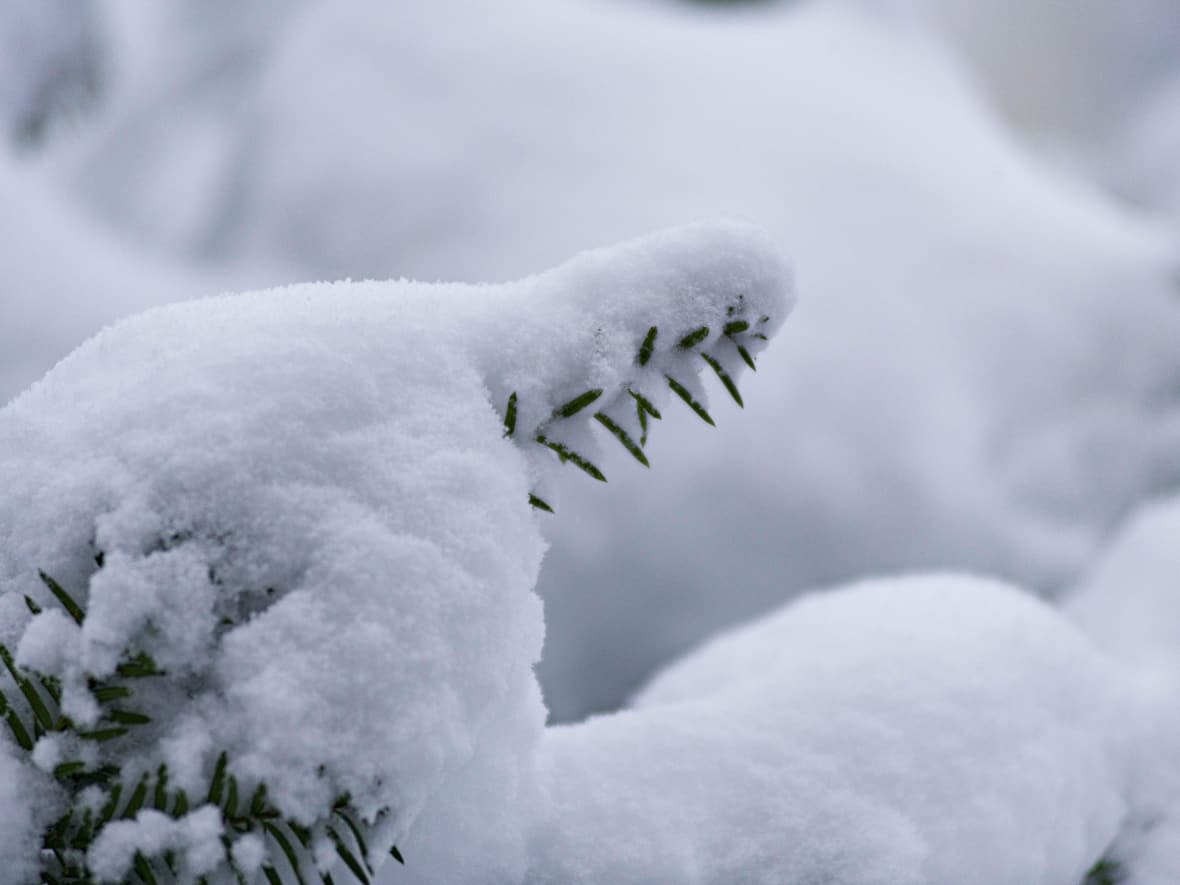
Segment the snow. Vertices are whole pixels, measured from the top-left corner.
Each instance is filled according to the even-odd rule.
[[[1163,885],[1174,880],[1180,865],[1180,769],[1175,750],[1180,740],[1180,715],[1174,700],[1180,687],[1180,597],[1175,590],[1180,579],[1180,499],[1173,497],[1146,504],[1126,522],[1092,570],[1064,600],[1065,612],[1105,649],[1127,666],[1135,684],[1133,715],[1126,716],[1121,727],[1137,748],[1132,771],[1132,798],[1134,813],[1124,825],[1115,853],[1129,870],[1127,885]]]
[[[533,845],[538,857],[528,882],[836,882],[846,885],[925,883],[1077,883],[1113,838],[1124,809],[1119,748],[1109,726],[1119,693],[1114,672],[1079,633],[1043,604],[999,582],[949,575],[881,579],[807,596],[771,616],[721,636],[658,675],[626,711],[547,731],[539,763],[545,799]]]
[[[4,864],[5,875],[11,876],[11,881],[18,881],[37,875],[37,845],[41,831],[52,820],[45,797],[52,796],[51,788],[45,780],[18,759],[16,749],[4,740],[0,745],[0,857]]]
[[[502,782],[516,780],[545,719],[532,668],[540,656],[544,620],[534,589],[544,546],[528,495],[557,460],[540,436],[592,458],[589,409],[573,417],[564,405],[589,389],[598,390],[598,410],[624,425],[637,409],[631,391],[666,405],[666,375],[694,385],[705,354],[739,375],[739,340],[755,355],[790,309],[790,274],[773,241],[748,225],[721,221],[668,231],[609,250],[585,253],[554,271],[501,287],[344,281],[201,299],[141,313],[98,334],[0,413],[0,640],[15,650],[18,663],[62,680],[62,708],[83,727],[100,727],[89,680],[111,677],[131,653],[146,653],[169,677],[135,692],[136,709],[152,718],[148,731],[109,752],[132,770],[152,772],[163,762],[190,796],[203,794],[220,751],[243,786],[264,783],[282,815],[310,826],[344,794],[367,822],[395,809],[385,845],[400,840],[439,789],[484,767]],[[191,842],[188,823],[146,813],[119,826],[93,848],[96,873],[116,879],[135,852]],[[86,616],[76,626],[56,605],[40,570],[74,593]],[[504,408],[516,393],[515,433],[507,432]],[[30,615],[26,595],[45,611]]]
[[[146,856],[161,855],[168,850],[179,852],[184,861],[183,873],[191,878],[208,874],[214,871],[224,855],[221,839],[223,827],[220,813],[210,805],[177,820],[152,809],[141,811],[133,821],[117,821],[107,826],[99,836],[89,855],[89,862],[94,875],[101,881],[121,881],[130,871],[137,851]]]
[[[0,156],[0,398],[6,401],[100,327],[153,304],[301,279],[344,277],[505,280],[655,227],[720,215],[750,219],[791,251],[805,300],[735,407],[700,359],[670,347],[686,313],[709,316],[701,348],[734,376],[743,368],[722,328],[727,297],[784,273],[765,240],[733,225],[680,231],[507,286],[336,283],[219,299],[148,315],[104,333],[0,415],[0,636],[28,665],[66,675],[66,710],[79,722],[97,721],[83,675],[113,668],[129,636],[196,691],[153,694],[142,764],[166,760],[175,783],[203,785],[223,748],[241,779],[278,775],[284,804],[309,813],[346,785],[370,811],[396,801],[375,842],[397,842],[408,858],[380,881],[761,880],[911,881],[1076,882],[1109,845],[1130,885],[1171,885],[1180,866],[1174,503],[1141,504],[1176,492],[1180,435],[1175,169],[1176,0],[1145,0],[1133,11],[1100,3],[819,0],[713,6],[672,0],[442,0],[410,7],[367,0],[233,2],[92,0],[92,18],[24,0],[0,11],[0,121],[23,138],[44,118],[53,137]],[[45,737],[25,764],[0,745],[0,856],[19,868],[50,809],[22,806],[79,747]],[[990,572],[1063,605],[1089,640],[1004,586],[955,577],[897,578],[785,601],[818,586],[922,567]],[[591,420],[596,411],[641,435],[626,385],[643,382],[666,419],[652,428],[649,473]],[[63,116],[41,89],[63,70],[69,104],[100,61],[102,77],[86,116]],[[82,629],[53,605],[35,571],[43,567],[90,606]],[[528,441],[537,432],[590,458],[611,480],[605,487]],[[545,658],[534,586],[543,543],[524,499],[531,492],[558,507],[539,524],[552,543],[536,588],[545,601]],[[707,429],[665,389],[662,373],[682,377],[718,424]],[[112,872],[155,824],[150,814],[111,834]],[[652,323],[662,329],[651,365],[636,373],[636,343]],[[553,410],[601,387],[593,409],[559,422]],[[546,731],[541,722],[622,708],[616,715]],[[515,393],[520,449],[500,438]],[[719,630],[767,612],[767,617],[690,653]],[[652,673],[685,654],[629,707],[625,702]],[[258,844],[237,841],[238,864],[253,869]],[[22,592],[49,607],[30,620]],[[411,584],[452,590],[424,601]]]
[[[110,109],[92,130],[48,157],[47,170],[100,217],[171,255],[203,260],[226,274],[288,279],[360,275],[497,281],[529,273],[581,249],[694,218],[729,215],[756,221],[792,250],[808,296],[782,349],[767,360],[747,416],[721,411],[717,433],[697,434],[683,414],[652,444],[665,469],[639,481],[624,452],[608,453],[604,470],[629,488],[603,495],[577,477],[562,482],[571,517],[554,522],[540,590],[548,604],[549,647],[540,674],[556,720],[616,707],[650,671],[717,629],[767,610],[808,587],[898,568],[958,567],[995,573],[1051,595],[1072,582],[1111,527],[1145,495],[1176,483],[1180,315],[1173,294],[1177,258],[1171,233],[1128,212],[1092,187],[1034,159],[979,94],[976,80],[928,17],[966,16],[959,37],[983,11],[923,12],[928,3],[752,3],[733,16],[672,3],[512,0],[489,7],[452,0],[409,7],[366,1],[275,3],[237,18],[176,1],[137,16],[116,2],[114,46],[125,75],[112,78]],[[1065,50],[1075,31],[1053,26],[1059,11],[1004,3],[983,42],[1021,31],[1012,21],[1040,22]],[[1125,46],[1120,84],[1144,81],[1132,48],[1154,43],[1147,27],[1102,44]],[[1058,55],[1022,51],[1023,66]]]

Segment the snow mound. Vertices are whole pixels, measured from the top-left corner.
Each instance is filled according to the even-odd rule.
[[[531,667],[540,656],[543,626],[535,585],[544,545],[528,500],[547,464],[592,462],[591,411],[638,438],[642,398],[655,410],[661,400],[651,383],[677,377],[704,409],[695,374],[713,364],[737,376],[743,341],[751,358],[786,315],[790,276],[767,237],[740,223],[719,223],[672,230],[611,250],[587,253],[549,273],[504,286],[430,285],[403,282],[314,284],[186,302],[139,315],[101,332],[0,413],[0,637],[23,667],[60,681],[61,711],[94,740],[51,729],[31,755],[37,765],[63,779],[62,765],[78,763],[88,773],[112,762],[161,790],[221,796],[217,783],[248,797],[265,783],[264,800],[297,828],[311,826],[335,803],[378,829],[377,845],[400,841],[432,796],[476,759],[506,782],[540,732],[544,716]],[[171,847],[202,827],[172,825],[145,811],[96,846],[108,875],[140,845]],[[152,720],[101,740],[93,736],[125,726],[102,695],[113,686],[133,692],[126,707]],[[572,409],[593,392],[597,411]]]
[[[854,885],[1077,884],[1110,843],[1125,812],[1120,752],[1108,728],[1121,691],[1116,673],[1069,624],[1036,599],[997,582],[946,575],[879,580],[807,597],[761,621],[723,636],[662,673],[638,698],[633,709],[546,732],[540,766],[545,814],[534,835],[534,882],[779,882]]]

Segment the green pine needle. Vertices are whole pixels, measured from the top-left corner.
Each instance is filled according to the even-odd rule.
[[[158,881],[153,873],[149,864],[142,854],[137,852],[134,861],[134,868],[138,876],[148,885],[158,885]]]
[[[598,412],[594,416],[624,447],[629,453],[645,467],[650,467],[650,463],[641,449],[622,428],[609,417],[602,412]]]
[[[529,504],[534,508],[542,510],[551,514],[555,512],[551,505],[536,495],[531,493],[529,495]]]
[[[739,406],[744,408],[744,404],[737,387],[731,376],[728,374],[717,360],[708,354],[702,353],[701,355],[703,359],[715,372],[727,391]]]
[[[99,813],[100,823],[104,824],[113,818],[118,806],[122,790],[122,782],[116,782],[108,795],[108,800]]]
[[[0,658],[22,694],[28,703],[34,714],[34,735],[39,736],[38,732],[42,733],[55,730],[55,720],[33,683],[23,675],[17,667],[11,653],[5,645],[0,644]],[[3,705],[4,709],[10,709],[10,704],[5,696]]]
[[[592,389],[576,397],[554,411],[554,418],[567,418],[571,417],[598,399],[603,393],[603,389]]]
[[[1083,885],[1117,885],[1123,881],[1125,877],[1122,867],[1117,861],[1104,857],[1095,863],[1086,874]]]
[[[334,844],[338,854],[356,878],[366,885],[371,885],[371,881],[365,870],[352,852],[346,845],[334,828],[327,826],[326,831]]]
[[[274,839],[285,856],[294,874],[299,885],[307,885],[301,873],[301,866],[295,850],[280,827],[274,824],[263,821],[262,826],[264,831]]]
[[[143,678],[167,675],[158,668],[154,660],[145,653],[140,653],[118,665],[115,672],[122,678]]]
[[[226,798],[224,806],[225,816],[231,820],[237,818],[238,786],[236,779],[231,773],[227,778],[228,784],[228,788],[226,792]]]
[[[536,437],[536,441],[555,452],[562,463],[569,462],[574,464],[596,480],[606,482],[606,478],[599,468],[583,456],[570,449],[562,443],[551,440],[540,434]]]
[[[60,780],[66,779],[85,770],[86,766],[86,762],[79,760],[74,760],[57,765],[52,772],[55,779]]]
[[[41,580],[62,605],[78,626],[82,624],[85,618],[85,613],[83,609],[61,585],[43,571],[39,569],[38,573]]]
[[[270,811],[266,801],[267,789],[265,784],[259,784],[252,797],[250,803],[250,814],[255,817],[259,817],[270,816]]]
[[[690,349],[698,344],[708,337],[710,329],[706,326],[702,326],[685,335],[679,342],[677,346],[682,349]]]
[[[216,763],[213,777],[208,795],[208,802],[213,805],[220,806],[222,801],[226,771],[228,760],[227,753],[223,752],[219,756]]]
[[[643,341],[637,357],[637,362],[641,367],[646,366],[654,352],[654,346],[657,335],[657,327],[651,326]]]
[[[510,395],[508,402],[504,422],[505,431],[504,435],[507,437],[512,437],[515,431],[517,416],[517,406],[518,400],[516,391]]]
[[[666,375],[667,380],[671,389],[704,421],[711,426],[715,426],[715,422],[704,407],[692,397],[691,392],[683,385],[675,379]]]
[[[723,333],[727,336],[732,336],[749,330],[749,323],[742,320],[738,320],[727,323],[723,329]]]
[[[359,849],[361,858],[366,868],[370,873],[375,875],[375,871],[368,861],[369,854],[369,850],[367,845],[360,830],[350,817],[343,810],[337,809],[335,812],[336,816],[342,819],[351,832]]]
[[[746,364],[753,371],[757,371],[757,367],[753,358],[747,349],[741,345],[736,345],[738,353]]]
[[[133,819],[143,807],[147,797],[148,787],[148,776],[145,774],[140,780],[122,813],[121,817],[125,819]]]
[[[404,858],[396,845],[392,845],[390,851],[391,856],[400,864],[405,865],[405,861]]]
[[[156,810],[167,813],[167,783],[168,777],[166,765],[161,765],[158,770],[156,784],[153,799],[153,804]]]
[[[662,419],[662,415],[645,396],[629,388],[628,392],[636,401],[638,408],[658,421]]]

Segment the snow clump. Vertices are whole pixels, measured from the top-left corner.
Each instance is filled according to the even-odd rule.
[[[187,302],[142,313],[95,336],[0,413],[0,637],[21,666],[49,680],[75,730],[47,727],[23,767],[6,747],[0,763],[52,790],[117,764],[125,782],[148,784],[174,818],[182,818],[178,791],[223,805],[227,821],[270,815],[324,864],[328,813],[372,828],[367,863],[376,863],[441,791],[486,769],[498,778],[484,805],[510,806],[530,746],[540,738],[545,713],[532,669],[540,655],[544,624],[535,585],[544,545],[531,504],[549,464],[594,465],[591,419],[638,450],[648,413],[657,413],[675,379],[698,410],[706,406],[695,374],[708,366],[731,380],[777,328],[788,308],[791,278],[775,246],[759,231],[735,222],[676,229],[610,250],[586,253],[554,271],[503,286],[429,285],[408,282],[313,284]],[[129,806],[90,851],[96,873],[116,879],[139,852],[207,848],[209,828]],[[27,830],[32,794],[7,780],[0,818]],[[256,843],[232,852],[240,864],[259,861]],[[28,841],[2,859],[29,864]]]
[[[533,882],[778,882],[853,885],[1076,885],[1109,845],[1125,812],[1122,752],[1110,726],[1123,694],[1117,672],[1072,625],[1032,596],[996,581],[938,574],[875,580],[805,597],[754,624],[726,633],[657,676],[626,711],[548,730],[541,748],[542,815],[534,834]]]

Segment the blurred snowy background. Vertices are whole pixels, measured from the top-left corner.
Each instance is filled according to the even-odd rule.
[[[707,216],[737,216],[768,228],[795,262],[802,304],[749,383],[745,413],[716,398],[717,430],[696,429],[684,410],[655,431],[650,476],[608,446],[607,487],[567,476],[541,581],[548,628],[541,679],[554,721],[618,707],[654,670],[721,628],[766,611],[807,588],[875,573],[936,566],[990,572],[1056,598],[1084,574],[1134,510],[1180,482],[1180,0],[825,0],[722,2],[679,0],[441,0],[407,5],[365,0],[1,0],[0,38],[0,402],[11,398],[102,325],[145,306],[226,290],[338,277],[503,280],[545,269],[579,250]]]

